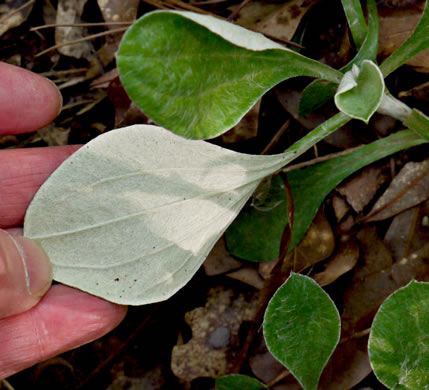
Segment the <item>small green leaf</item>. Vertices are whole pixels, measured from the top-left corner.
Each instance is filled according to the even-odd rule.
[[[421,18],[419,22],[411,36],[389,57],[380,65],[380,68],[385,78],[386,77],[402,65],[421,52],[429,48],[429,10],[428,1],[426,0],[425,7]]]
[[[332,300],[314,280],[306,276],[292,273],[285,283],[279,288],[270,301],[266,311],[263,326],[264,335],[268,349],[273,355],[278,360],[296,377],[305,390],[316,390],[321,373],[339,341],[340,333],[340,319],[339,314]]]
[[[377,110],[382,100],[384,92],[384,81],[383,76],[379,68],[372,61],[364,60],[360,68],[353,64],[352,70],[347,72],[344,76],[338,88],[335,98],[335,104],[340,111],[352,118],[359,119],[367,123],[371,117]]]
[[[360,48],[365,38],[367,31],[367,27],[365,19],[361,5],[360,0],[342,0],[343,9],[346,15],[349,27],[352,34],[353,40],[357,48]]]
[[[292,238],[289,246],[289,250],[293,249],[303,238],[325,197],[344,179],[359,169],[373,162],[404,149],[427,142],[411,130],[404,130],[365,146],[347,155],[343,156],[302,169],[290,172],[287,176],[294,200],[294,224]],[[260,262],[278,258],[282,233],[287,223],[286,208],[287,198],[284,192],[278,191],[276,198],[280,205],[273,210],[259,211],[248,205],[244,208],[225,233],[228,249],[233,255],[243,259]],[[274,185],[280,185],[280,180],[272,178]],[[274,223],[275,218],[283,223]]]
[[[375,0],[368,0],[367,4],[368,14],[368,31],[364,41],[357,54],[349,63],[339,70],[344,73],[349,70],[351,70],[353,65],[360,66],[364,60],[370,60],[375,61],[376,59],[378,47],[378,17],[377,8]],[[299,105],[299,115],[305,117],[315,110],[321,107],[334,97],[337,89],[337,83],[331,82],[324,80],[315,80],[304,89]]]
[[[269,388],[262,383],[256,379],[245,375],[234,374],[231,375],[220,377],[216,379],[215,390],[269,390]]]
[[[377,377],[384,385],[393,390],[429,390],[429,283],[411,281],[408,285],[398,290],[385,300],[376,315],[371,330],[369,341],[369,353],[371,364]]]
[[[305,75],[339,82],[342,76],[339,71],[287,49],[259,34],[210,16],[178,11],[156,11],[145,15],[130,27],[122,40],[117,57],[121,81],[132,100],[149,116],[159,124],[184,137],[200,139],[212,138],[228,130],[236,124],[264,93],[280,82],[292,77]]]

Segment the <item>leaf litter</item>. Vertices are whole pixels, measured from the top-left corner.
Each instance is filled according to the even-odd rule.
[[[371,302],[372,296],[386,295],[388,290],[395,289],[399,286],[407,283],[412,276],[420,280],[428,280],[428,274],[427,259],[429,255],[429,250],[427,244],[427,221],[429,213],[427,207],[427,202],[423,200],[403,211],[397,213],[393,216],[386,219],[383,226],[378,222],[372,222],[382,234],[378,237],[374,230],[359,235],[359,242],[360,254],[358,262],[353,266],[355,255],[351,256],[351,260],[345,260],[345,264],[335,261],[344,246],[354,245],[345,240],[345,244],[336,234],[339,222],[331,218],[333,211],[329,202],[325,203],[326,212],[334,233],[336,252],[323,262],[305,271],[313,276],[325,272],[329,273],[329,288],[334,288],[339,299],[344,295],[344,310],[352,316],[343,317],[343,326],[349,322],[348,328],[352,336],[365,328],[364,323],[372,316],[358,306],[365,306],[366,302]],[[364,377],[366,372],[364,355],[359,354],[362,348],[353,343],[346,342],[337,349],[341,350],[343,345],[350,345],[347,349],[349,354],[341,355],[346,357],[335,361],[333,356],[332,360],[331,375],[339,377],[337,381],[330,382],[325,380],[334,389],[335,383],[342,383],[343,389],[350,388],[352,382],[341,382],[341,378],[350,374],[357,381],[359,377]],[[62,113],[58,123],[58,129],[70,129],[70,141],[82,143],[88,140],[87,131],[83,132],[77,128],[96,128],[91,125],[100,120],[97,116],[97,107],[92,105],[87,113],[77,118],[73,118],[73,108]],[[139,379],[146,374],[142,371],[130,373],[129,368],[130,362],[136,359],[129,351],[116,357],[120,368],[111,374],[120,376],[124,374],[131,380],[117,381],[116,383],[118,390],[132,384],[147,383]],[[101,67],[95,59],[88,68],[92,71],[87,73],[88,80],[100,74],[100,70],[112,70],[112,65],[106,64],[114,58],[113,53],[108,53],[110,46],[106,44],[105,48],[96,45],[97,53],[102,59]],[[29,60],[28,55],[21,55],[18,48],[17,53],[12,56],[8,51],[1,51],[3,60],[23,65],[30,69],[34,66],[40,69],[47,65],[37,60],[33,63]],[[386,31],[385,37],[393,38],[399,35],[391,33],[391,29],[399,26],[396,19],[390,16],[388,12],[383,12],[380,18],[385,25],[381,28],[381,32]],[[51,67],[60,57],[63,63],[60,68],[66,64],[66,70],[76,71],[76,64],[70,59],[66,59],[62,54],[50,53],[48,59],[48,66],[47,71],[51,71]],[[88,368],[92,365],[97,368],[98,358],[88,362],[82,356],[89,351],[96,351],[101,354],[98,344],[88,345],[81,353],[78,349],[74,355],[80,357],[82,361],[86,361]],[[67,140],[55,137],[55,131],[48,129],[36,143],[54,143],[63,144]],[[16,379],[25,378],[27,384],[33,381],[39,384],[43,383],[42,375],[37,374],[37,367],[27,373],[18,374]],[[73,94],[80,94],[82,83],[71,85],[68,89],[63,91],[66,105],[73,98]],[[297,389],[296,385],[291,384],[290,377],[273,386],[273,389]],[[427,69],[427,61],[423,58],[417,56],[411,64],[420,70]],[[72,356],[66,355],[66,359],[72,361],[76,375],[81,375],[84,371],[80,366],[79,359],[75,360]],[[64,378],[50,375],[49,386],[53,383],[58,383],[58,388],[65,388]],[[382,266],[378,267],[368,265],[376,262],[376,256],[372,259],[369,253],[379,251]],[[112,128],[114,118],[106,114],[102,119],[105,123],[102,128]],[[349,210],[341,217],[354,219],[357,217],[361,218],[360,212],[353,210]],[[410,88],[415,85],[411,85],[402,89],[411,92],[416,99],[425,99],[427,94],[419,95]],[[348,234],[354,236],[362,227],[354,224]],[[137,116],[138,120],[146,124],[147,118],[130,113],[131,121]],[[106,340],[115,340],[117,332],[107,336],[102,342],[110,345]],[[175,385],[171,385],[171,377],[168,388],[181,388],[183,387],[173,380]],[[242,288],[243,283],[238,281],[233,284],[235,290]],[[414,12],[409,10],[400,10],[405,21],[406,15]],[[133,317],[129,318],[122,326],[122,330],[128,327]],[[53,78],[58,78],[59,83],[64,76],[60,76],[60,73],[56,74],[54,70]],[[343,281],[351,279],[349,288],[344,288]],[[14,30],[10,30],[3,35],[9,39]],[[350,265],[340,271],[336,269],[337,264],[340,268],[349,262]],[[136,315],[135,324],[141,322],[142,315]],[[340,364],[350,361],[350,366],[356,368],[347,368]],[[35,53],[47,42],[43,41],[36,49],[31,52]],[[217,280],[222,285],[224,279],[218,280],[222,276],[216,275],[213,280]],[[267,268],[271,263],[261,263],[259,268]],[[377,190],[370,203],[374,202],[379,195]],[[392,47],[387,44],[382,47],[382,53],[386,54],[385,48]],[[25,145],[19,140],[14,140],[14,145]],[[101,132],[97,130],[91,133],[90,137],[97,135]],[[381,286],[382,290],[378,295],[373,292]],[[215,5],[211,10],[218,11],[220,6]],[[48,2],[45,3],[43,12],[49,8]],[[112,85],[113,80],[107,80],[105,85]],[[376,310],[376,304],[371,303],[371,310]],[[99,387],[89,387],[104,389],[108,387],[101,384]],[[376,242],[372,245],[367,244],[371,239]],[[147,348],[139,356],[147,355]],[[123,120],[122,113],[118,118],[118,122]],[[151,329],[146,329],[149,338],[151,333]],[[102,377],[104,371],[100,370],[98,376]],[[84,56],[79,66],[87,60]],[[121,88],[116,87],[112,96]],[[152,356],[151,360],[155,361],[158,356]],[[358,344],[365,340],[357,338]],[[85,10],[80,18],[85,19]],[[356,355],[352,357],[351,350],[355,351]],[[101,10],[104,2],[99,1]],[[410,23],[404,22],[409,30]],[[133,334],[131,339],[138,343]],[[26,15],[19,23],[25,22]],[[332,143],[335,148],[340,144]],[[115,103],[113,108],[115,109],[119,103]],[[357,137],[353,136],[354,145]],[[402,197],[407,197],[407,190]],[[338,275],[338,280],[331,280]],[[54,21],[56,11],[53,9]],[[201,303],[194,306],[205,306]],[[169,352],[164,359],[168,360]],[[229,308],[234,305],[230,301]],[[71,80],[71,75],[68,80],[63,80],[66,82]],[[104,49],[107,55],[102,54]],[[82,123],[76,127],[77,122]],[[235,266],[240,266],[238,261]],[[40,12],[36,8],[34,12]],[[158,321],[155,316],[154,322]],[[266,275],[270,272],[268,268]],[[90,4],[92,0],[87,0]],[[106,14],[102,18],[107,18]],[[382,20],[387,15],[386,20]],[[54,69],[59,68],[54,65]],[[105,114],[109,110],[104,110]],[[146,312],[142,312],[144,317]],[[322,380],[325,384],[324,376]],[[32,377],[31,372],[35,373]],[[23,43],[22,39],[19,44]],[[105,108],[104,104],[100,105]],[[110,374],[106,375],[110,378]],[[365,188],[360,188],[365,191]]]

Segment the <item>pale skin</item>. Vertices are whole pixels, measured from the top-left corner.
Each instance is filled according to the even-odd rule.
[[[62,161],[74,152],[79,146],[65,146],[61,147],[0,150],[0,379],[7,377],[39,362],[96,339],[113,329],[125,317],[126,307],[113,304],[69,287],[61,285],[50,286],[51,280],[51,271],[49,263],[43,252],[35,243],[22,237],[22,226],[26,210],[37,190]],[[46,125],[54,119],[61,107],[61,98],[55,86],[45,79],[28,71],[0,62],[0,135],[18,134],[33,131]]]

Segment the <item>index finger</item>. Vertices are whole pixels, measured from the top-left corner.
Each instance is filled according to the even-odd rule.
[[[46,125],[56,117],[61,107],[62,101],[61,95],[55,85],[47,79],[41,76],[24,69],[5,63],[0,62],[0,135],[22,133],[36,130]]]

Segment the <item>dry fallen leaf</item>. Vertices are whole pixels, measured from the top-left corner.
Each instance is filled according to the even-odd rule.
[[[264,339],[261,334],[260,340],[257,347],[249,358],[249,365],[254,375],[264,383],[268,383],[276,378],[280,375],[286,370],[284,366],[276,360],[273,356],[268,350],[266,346]]]
[[[350,335],[369,327],[376,311],[383,301],[392,293],[399,288],[405,285],[413,278],[423,282],[429,280],[429,268],[427,263],[429,256],[429,244],[425,244],[421,249],[393,264],[390,252],[383,242],[378,238],[374,227],[365,227],[357,236],[361,249],[361,258],[364,264],[354,270],[351,284],[344,294],[343,299],[344,307],[342,317],[343,335]]]
[[[59,0],[57,9],[56,22],[58,24],[69,24],[82,23],[81,17],[87,0]],[[86,27],[67,26],[69,27],[56,27],[55,34],[55,38],[56,44],[61,44],[83,38],[88,35]],[[78,58],[83,58],[90,59],[92,56],[92,47],[91,43],[87,41],[84,41],[77,44],[64,46],[57,49],[62,55]]]
[[[352,339],[338,346],[331,357],[321,376],[318,389],[321,390],[347,390],[360,383],[372,370],[367,351],[367,337]]]
[[[230,373],[240,349],[240,340],[238,332],[243,321],[247,321],[253,318],[256,308],[256,300],[248,302],[242,293],[238,294],[231,289],[227,289],[223,287],[218,287],[210,290],[205,308],[198,308],[185,314],[185,320],[192,329],[192,337],[187,344],[177,345],[173,348],[171,366],[175,375],[181,379],[188,382],[199,377],[218,377]]]
[[[337,189],[340,194],[346,197],[348,202],[357,213],[361,212],[371,201],[375,195],[377,190],[383,185],[388,178],[382,166],[371,166],[362,170],[359,174],[338,187]]]
[[[324,286],[329,284],[333,282],[342,275],[347,272],[351,270],[356,264],[359,258],[359,247],[356,241],[352,239],[343,244],[332,257],[325,266],[325,270],[312,276],[320,286]]]
[[[333,252],[335,248],[335,239],[330,225],[322,208],[320,209],[303,239],[299,245],[295,248],[294,267],[295,272],[299,272],[315,264],[328,258]]]
[[[4,2],[0,6],[0,36],[9,30],[15,27],[19,26],[26,21],[35,3],[29,3],[27,7],[22,8],[19,12],[16,12],[17,9],[22,7],[23,3],[24,2],[17,0],[2,1]]]
[[[377,201],[370,212],[363,220],[365,222],[371,222],[383,220],[391,217],[424,201],[429,198],[429,160],[425,160],[421,162],[408,162],[394,178],[387,189]]]
[[[245,27],[250,28],[262,33],[267,34],[271,37],[283,40],[291,40],[302,18],[306,13],[317,1],[313,0],[289,0],[291,1],[281,3],[273,2],[254,1],[250,2],[241,10],[236,22]]]
[[[229,254],[227,251],[224,239],[222,237],[215,245],[206,259],[203,264],[206,275],[213,276],[229,272],[238,268],[241,267],[242,263],[231,256]]]
[[[394,217],[390,226],[385,235],[384,240],[392,251],[393,257],[396,261],[398,261],[424,246],[425,243],[429,241],[429,229],[425,226],[424,222],[429,214],[429,200],[419,206],[406,210]]]
[[[248,266],[250,267],[245,267],[240,269],[236,271],[231,272],[226,275],[231,278],[242,282],[254,287],[259,290],[264,287],[264,281],[258,272],[254,267]]]
[[[335,194],[334,195],[332,199],[332,207],[334,211],[337,221],[338,222],[343,219],[344,216],[349,212],[350,208],[349,206],[343,198]]]
[[[70,129],[65,129],[57,126],[51,123],[42,129],[38,130],[38,134],[45,143],[49,146],[59,146],[68,144],[68,140]]]
[[[408,3],[411,5],[405,8],[379,7],[379,55],[383,58],[385,58],[394,52],[412,33],[420,19],[423,11],[424,1],[416,1]],[[429,72],[429,50],[425,50],[406,63],[415,67],[417,71],[425,72]]]

